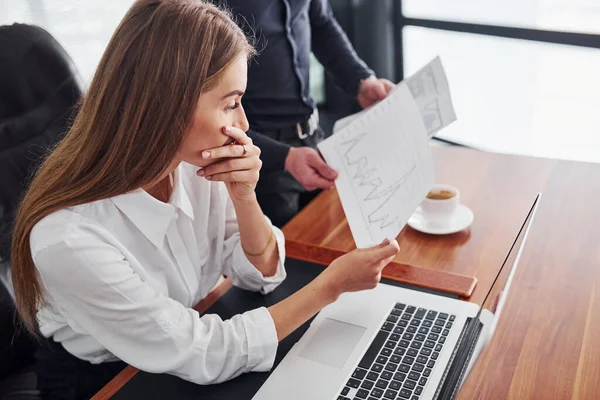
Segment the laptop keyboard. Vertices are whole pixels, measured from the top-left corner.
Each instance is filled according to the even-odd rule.
[[[346,385],[336,400],[350,400],[357,399],[376,400],[383,399],[390,400],[401,399],[418,400],[423,391],[448,336],[453,327],[456,316],[397,303],[389,315]]]

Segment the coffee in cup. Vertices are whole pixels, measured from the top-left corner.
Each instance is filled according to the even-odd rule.
[[[430,190],[426,196],[426,198],[433,200],[444,200],[449,199],[455,196],[457,194],[454,192],[449,190],[441,189],[439,190]]]
[[[455,187],[444,184],[436,184],[431,189],[421,203],[421,214],[433,225],[442,225],[450,220],[453,216],[459,204],[459,191]]]

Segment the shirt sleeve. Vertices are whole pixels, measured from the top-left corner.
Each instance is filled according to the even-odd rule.
[[[254,144],[261,149],[261,153],[260,158],[263,163],[262,171],[281,171],[285,170],[285,161],[290,150],[290,146],[284,143],[275,140],[253,130],[249,130],[246,134],[252,139]]]
[[[349,40],[335,18],[328,0],[311,0],[309,14],[312,37],[311,43],[312,49],[317,58],[334,78],[336,84],[351,96],[357,97],[360,81],[375,74],[358,56]]]
[[[69,324],[83,330],[121,360],[142,370],[154,373],[168,373],[199,384],[205,384],[221,382],[248,371],[266,371],[272,367],[278,343],[276,330],[269,312],[263,307],[236,316],[225,322],[215,315],[200,316],[197,312],[155,290],[134,271],[124,257],[123,253],[99,235],[91,234],[63,240],[37,251],[33,256],[51,303],[60,309]],[[78,356],[72,350],[65,346],[67,350]]]
[[[278,251],[279,258],[276,273],[270,277],[264,277],[262,273],[248,260],[242,248],[236,214],[231,199],[227,195],[225,239],[224,243],[223,260],[224,272],[226,276],[231,277],[233,285],[248,290],[259,291],[265,294],[270,292],[276,288],[286,277],[286,273],[284,265],[285,255],[285,243],[283,234],[279,229],[272,225],[269,219],[265,216],[271,227],[274,233]]]

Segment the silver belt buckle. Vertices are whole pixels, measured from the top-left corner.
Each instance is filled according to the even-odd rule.
[[[302,128],[300,123],[297,123],[296,126],[298,138],[302,140],[308,137],[309,135],[302,132]]]
[[[308,137],[308,136],[312,136],[316,130],[318,126],[319,117],[317,108],[315,109],[311,115],[308,120],[309,132],[307,133],[303,133],[302,131],[302,127],[300,123],[297,123],[296,126],[298,137],[302,140]]]

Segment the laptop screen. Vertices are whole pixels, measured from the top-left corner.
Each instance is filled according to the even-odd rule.
[[[535,199],[525,218],[517,235],[487,295],[482,304],[482,309],[490,311],[494,316],[494,326],[501,313],[511,286],[514,277],[522,254],[525,247],[525,243],[531,227],[541,196],[539,193]]]
[[[538,206],[541,195],[538,194],[529,210],[517,235],[484,300],[476,317],[469,319],[464,329],[463,334],[455,350],[452,361],[448,366],[445,375],[436,392],[435,399],[449,399],[454,398],[461,384],[468,374],[479,354],[491,338],[502,310],[518,266],[534,216]]]

